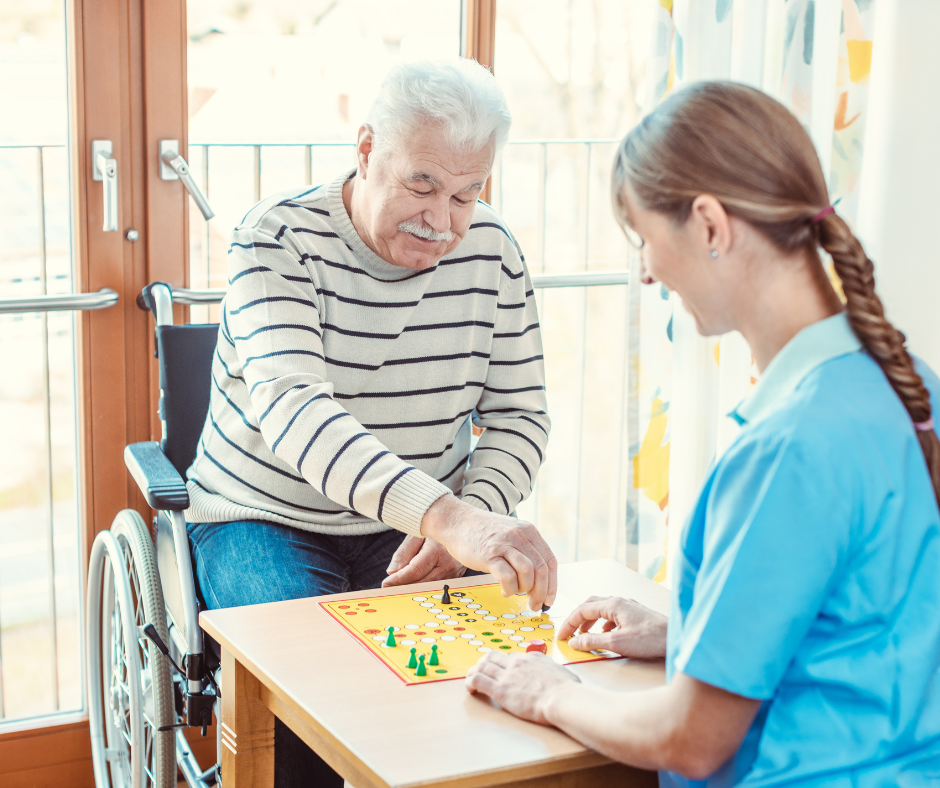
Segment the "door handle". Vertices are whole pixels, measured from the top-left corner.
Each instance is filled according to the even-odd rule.
[[[196,204],[207,221],[214,217],[214,213],[192,177],[188,164],[179,152],[179,140],[160,140],[160,177],[164,180],[174,180],[179,179]]]
[[[103,182],[103,232],[118,231],[118,199],[117,162],[112,156],[112,142],[107,140],[93,140],[92,145],[92,158],[93,180]]]

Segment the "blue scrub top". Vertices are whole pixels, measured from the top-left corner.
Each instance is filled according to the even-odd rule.
[[[746,400],[731,415],[743,426],[739,437],[711,470],[682,537],[668,631],[667,676],[679,671],[724,690],[764,702],[738,753],[706,781],[693,782],[672,773],[660,773],[660,786],[826,786],[830,788],[940,785],[940,514],[913,423],[879,367],[861,348],[844,313],[806,327],[778,353]],[[919,365],[940,422],[940,380],[924,365]]]

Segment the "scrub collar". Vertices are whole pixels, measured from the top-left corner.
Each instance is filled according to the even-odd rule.
[[[775,356],[749,394],[729,415],[740,425],[756,421],[764,417],[776,403],[793,393],[806,376],[814,369],[829,360],[861,350],[862,346],[849,324],[845,311],[817,322],[798,332]]]

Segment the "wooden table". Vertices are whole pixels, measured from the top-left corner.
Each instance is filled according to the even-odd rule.
[[[562,732],[516,719],[484,698],[468,694],[462,680],[406,687],[318,606],[321,600],[440,589],[439,582],[203,612],[199,623],[222,645],[222,769],[225,788],[269,788],[273,785],[274,719],[276,715],[355,788],[470,788],[493,785],[550,788],[586,788],[590,786],[656,786],[656,774],[627,768],[583,747]],[[558,584],[568,598],[583,598],[593,594],[629,596],[658,611],[668,612],[668,590],[610,560],[561,565]],[[661,686],[665,679],[663,661],[612,660],[571,666],[583,682],[625,691]],[[460,580],[460,586],[495,582],[490,575]]]

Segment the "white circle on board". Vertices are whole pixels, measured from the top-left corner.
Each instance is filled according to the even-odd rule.
[[[432,608],[434,607],[434,603],[430,602],[423,602],[422,601],[421,606],[427,608]]]
[[[474,603],[474,600],[468,597],[465,597],[459,600],[459,601],[469,606],[470,605]]]
[[[554,624],[550,623],[545,623],[547,624],[540,624],[539,627],[541,629],[552,629],[554,628]]]
[[[445,620],[450,618],[449,614],[442,613],[434,617],[440,620]]]
[[[431,596],[432,599],[436,599],[438,600],[442,599],[443,594],[436,594]]]
[[[416,645],[416,641],[408,639],[404,639],[400,641],[400,644],[404,646],[414,646]]]
[[[481,653],[485,653],[490,651],[492,650],[490,647],[482,646],[477,649],[477,651]]]
[[[432,644],[436,642],[436,638],[426,637],[421,639],[422,644],[423,643]]]
[[[404,627],[408,629],[414,630],[419,628],[419,625],[415,624],[409,624]]]
[[[451,635],[445,635],[441,636],[441,641],[445,641],[450,642],[456,640],[456,637],[455,637]]]
[[[528,626],[522,626],[521,628],[520,626],[520,631],[529,632],[530,632],[534,631],[534,627]]]
[[[487,610],[480,609],[476,611],[477,616],[478,615],[484,616],[490,614],[490,612],[491,611]]]
[[[510,635],[515,634],[515,629],[504,628],[500,630],[500,634],[505,634]]]
[[[477,609],[481,608],[481,604],[469,604],[467,605],[468,609]]]
[[[444,622],[444,623],[451,626],[455,626],[460,623],[460,621],[456,619],[449,619],[445,621]]]
[[[493,621],[497,620],[497,616],[488,615],[483,617],[483,620],[488,621]]]
[[[396,632],[400,631],[400,627],[392,627],[390,628],[394,631],[392,632]],[[386,626],[382,628],[387,632],[389,628],[389,627]]]
[[[426,622],[423,627],[430,628],[434,628],[438,626],[439,622]]]
[[[502,617],[506,619],[514,619],[518,617],[516,614],[512,613],[504,613]]]
[[[386,640],[386,636],[378,635],[376,635],[372,637],[373,640],[378,642]]]
[[[423,602],[427,601],[427,597],[421,596],[414,596],[413,598],[412,596],[412,601],[421,602]]]
[[[511,641],[524,641],[524,637],[517,635],[513,635],[509,637],[510,642]]]
[[[483,641],[481,640],[471,640],[470,642],[469,640],[469,645],[474,646],[479,646],[483,645]]]
[[[474,639],[476,636],[471,633],[465,632],[460,635],[461,639],[462,638],[470,640]]]
[[[441,613],[443,609],[436,607],[432,607],[427,611],[430,613]]]

